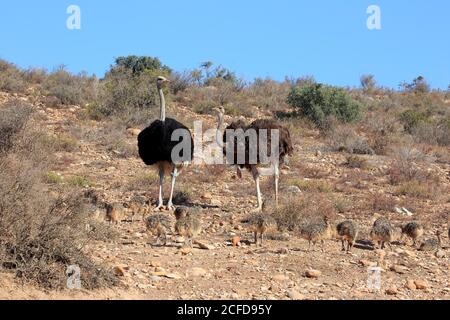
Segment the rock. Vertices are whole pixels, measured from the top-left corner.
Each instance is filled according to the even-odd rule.
[[[299,187],[297,186],[288,186],[286,190],[287,192],[296,194],[301,193],[301,191]]]
[[[295,290],[289,290],[287,293],[287,295],[290,299],[295,300],[305,300],[305,296],[299,292]]]
[[[118,266],[117,266],[113,268],[113,271],[115,275],[121,277],[125,276],[125,271],[124,267]]]
[[[417,289],[422,290],[424,290],[428,288],[429,286],[428,282],[425,280],[414,280],[414,283]]]
[[[377,263],[375,262],[370,261],[365,259],[361,259],[359,262],[362,266],[367,267],[372,266],[376,266]]]
[[[416,290],[417,288],[415,282],[412,280],[408,280],[406,284],[405,285],[406,288],[410,290]]]
[[[195,267],[188,270],[188,274],[193,277],[201,277],[203,276],[208,272],[204,269],[199,267]]]
[[[310,269],[305,271],[305,276],[309,278],[318,278],[322,275],[321,271],[312,269]]]
[[[179,236],[175,238],[175,242],[178,243],[185,243],[185,238],[181,236]]]
[[[241,246],[240,245],[240,241],[242,239],[238,236],[234,236],[231,241],[232,242],[232,246],[235,247]]]
[[[152,276],[151,275],[150,280],[154,282],[158,282],[161,281],[161,277],[159,276]]]
[[[416,253],[414,251],[408,250],[404,250],[404,255],[408,256],[409,257],[416,257]]]
[[[125,131],[127,131],[127,133],[133,136],[138,136],[140,134],[141,130],[134,128],[129,128]]]
[[[155,276],[162,277],[166,276],[166,272],[164,271],[153,271],[155,272],[151,272],[151,276]]]
[[[411,212],[407,209],[403,207],[402,210],[403,211],[405,215],[409,216],[413,216],[413,213]]]
[[[385,293],[386,291],[386,294],[391,295],[395,295],[399,293],[399,292],[396,286],[393,286],[391,287],[387,289],[386,289]]]
[[[395,272],[399,274],[404,274],[409,270],[405,267],[400,265],[394,265],[392,266],[391,266],[390,270]]]
[[[204,200],[211,200],[212,198],[212,194],[210,192],[206,192],[202,194],[201,198]]]
[[[193,242],[199,246],[199,248],[206,250],[212,250],[216,248],[213,245],[209,244],[208,244],[197,240]]]
[[[286,255],[290,253],[289,249],[287,248],[281,248],[277,250],[277,253],[280,254]]]
[[[170,279],[181,279],[182,277],[182,276],[176,273],[169,273],[164,276]]]
[[[214,206],[218,207],[222,206],[222,202],[220,200],[216,199],[211,199],[210,202],[211,205]]]
[[[151,260],[149,264],[151,267],[161,267],[161,262],[157,260]]]
[[[179,252],[183,255],[187,255],[191,253],[192,253],[192,248],[190,247],[183,247],[179,249]]]
[[[315,155],[317,157],[321,157],[322,156],[322,152],[320,150],[316,150]]]
[[[386,254],[385,250],[381,249],[377,249],[373,251],[375,252],[375,254],[381,258],[383,258],[387,255]]]
[[[446,255],[445,251],[441,250],[439,250],[435,252],[435,256],[438,258],[444,258]]]
[[[283,274],[274,274],[276,275],[272,276],[272,280],[277,281],[285,281],[289,280],[289,277]]]

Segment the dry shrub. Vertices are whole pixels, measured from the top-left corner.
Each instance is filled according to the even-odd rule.
[[[361,157],[355,155],[351,155],[346,158],[346,160],[345,165],[350,168],[355,168],[364,169],[368,168],[368,165],[367,160]]]
[[[88,227],[91,222],[88,211],[85,209],[83,200],[74,189],[66,190],[60,189],[52,193],[46,192],[42,180],[51,162],[52,150],[47,148],[42,142],[42,133],[36,129],[29,107],[17,104],[0,108],[0,132],[9,133],[3,137],[6,143],[0,152],[0,266],[9,270],[25,281],[31,281],[47,288],[62,288],[66,285],[65,269],[72,264],[81,267],[83,287],[88,289],[115,284],[116,280],[111,274],[95,263],[85,254],[84,249],[86,245],[99,236],[98,231]],[[10,116],[16,112],[17,117]]]
[[[397,185],[401,183],[406,182],[413,180],[424,181],[428,179],[429,173],[419,169],[417,163],[425,161],[426,157],[420,150],[409,144],[404,144],[406,145],[396,147],[393,151],[393,156],[394,160],[390,167],[388,171],[389,182],[393,185]]]
[[[371,202],[371,209],[374,211],[381,211],[390,212],[395,208],[396,204],[396,202],[394,198],[385,194],[381,193],[375,193],[369,201],[370,204]]]
[[[434,181],[420,182],[416,180],[406,182],[397,187],[394,192],[395,195],[400,195],[426,199],[434,199],[440,196],[442,190],[440,185],[438,181]]]
[[[319,193],[306,193],[300,196],[291,196],[284,199],[278,208],[274,211],[273,215],[277,222],[280,230],[296,231],[305,223],[313,221],[321,221],[325,215],[326,216],[332,219],[335,215],[335,208],[332,201],[327,197]]]
[[[5,61],[0,59],[0,90],[10,92],[23,92],[27,89],[27,84],[22,71],[14,65]]]
[[[327,133],[327,137],[328,143],[333,150],[343,152],[341,151],[347,152],[353,154],[368,154],[373,155],[374,153],[373,149],[371,148],[367,139],[360,136],[352,126],[348,124],[339,124],[335,125],[332,125],[330,130]]]

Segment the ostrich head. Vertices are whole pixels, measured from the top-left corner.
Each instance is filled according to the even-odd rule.
[[[162,89],[165,84],[170,82],[171,81],[166,78],[162,76],[159,76],[157,79],[157,87],[158,89]]]

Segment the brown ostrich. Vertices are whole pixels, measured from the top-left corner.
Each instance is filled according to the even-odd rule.
[[[271,119],[258,119],[248,125],[241,119],[235,121],[230,124],[223,131],[224,125],[224,117],[225,111],[223,107],[215,108],[218,118],[218,128],[216,138],[218,144],[223,148],[223,152],[227,159],[227,164],[238,165],[238,174],[240,177],[240,169],[246,168],[252,175],[255,181],[258,205],[258,211],[262,210],[263,201],[260,189],[260,175],[273,175],[275,187],[275,202],[278,206],[278,195],[279,167],[280,163],[284,163],[287,157],[293,153],[293,147],[290,136],[289,130],[276,121]],[[278,133],[279,140],[277,145],[272,146],[272,135]],[[254,131],[256,139],[252,140],[251,135]]]

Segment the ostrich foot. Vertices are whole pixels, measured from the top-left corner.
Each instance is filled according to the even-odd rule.
[[[174,203],[168,203],[166,209],[167,207],[167,210],[171,211],[175,211],[176,208],[175,207],[173,204]]]
[[[156,212],[157,211],[162,211],[162,210],[164,207],[164,205],[160,204],[155,208],[152,210]]]

